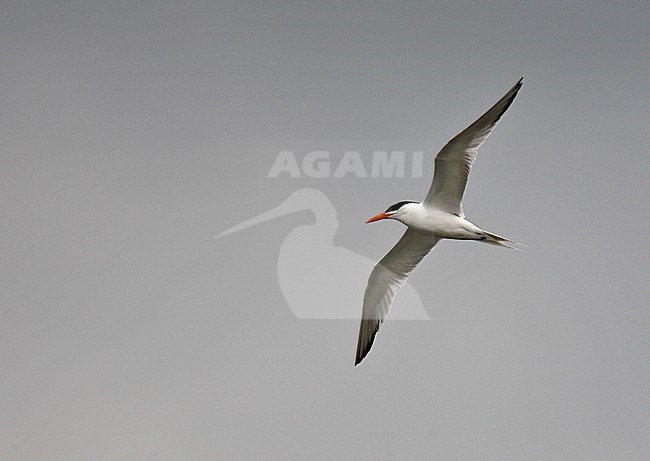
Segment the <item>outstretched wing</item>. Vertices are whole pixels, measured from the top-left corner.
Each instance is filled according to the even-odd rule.
[[[432,185],[423,203],[456,215],[463,217],[462,200],[471,167],[478,153],[478,149],[492,131],[496,124],[512,103],[523,83],[522,77],[514,87],[503,96],[495,105],[468,127],[449,141],[436,156],[435,163],[435,171]]]
[[[376,264],[370,276],[364,297],[363,308],[358,341],[355,365],[357,365],[363,360],[370,350],[380,326],[386,317],[397,292],[403,285],[415,267],[431,250],[440,239],[430,234],[408,229],[392,249]]]

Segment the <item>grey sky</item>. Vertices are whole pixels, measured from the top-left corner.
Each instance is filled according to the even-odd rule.
[[[650,223],[648,167],[649,35],[650,10],[645,2],[458,2],[448,4],[387,2],[372,3],[170,2],[4,2],[0,19],[0,153],[1,346],[0,459],[426,459],[645,460],[650,452],[650,321],[648,310],[650,249],[643,234]],[[339,226],[333,243],[376,261],[403,233],[399,223],[362,224],[365,219],[402,199],[422,199],[429,187],[432,161],[425,155],[423,178],[265,178],[279,151],[378,145],[428,150],[431,155],[508,90],[523,75],[524,89],[482,149],[471,176],[464,204],[467,217],[479,226],[532,246],[525,254],[467,242],[441,242],[410,279],[432,321],[387,321],[368,359],[353,368],[358,323],[351,320],[299,320],[290,312],[277,281],[277,254],[288,232],[315,219],[305,210],[217,240],[221,231],[276,206],[301,187],[323,191],[337,210]]]

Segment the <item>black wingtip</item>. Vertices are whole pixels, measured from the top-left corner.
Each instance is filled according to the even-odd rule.
[[[361,336],[361,330],[360,332],[360,336],[357,348],[357,352],[355,362],[355,367],[361,363],[365,359],[369,353],[374,343],[375,338],[377,334],[379,325],[378,324],[368,341],[364,345]]]
[[[522,76],[508,92],[506,95],[506,96],[513,93],[516,95],[523,85],[523,83],[524,77]]]
[[[523,84],[524,77],[522,76],[517,82],[513,88],[517,90],[514,92],[518,92],[520,88],[524,85]]]
[[[355,367],[359,365],[364,359],[367,355],[369,351],[369,348],[365,348],[364,350],[358,351],[355,359]]]
[[[369,353],[372,346],[372,340],[362,351],[358,352],[355,361],[355,367],[361,363],[367,356]],[[373,340],[374,342],[374,337]]]
[[[366,357],[372,348],[372,346],[375,342],[375,339],[379,330],[380,321],[376,320],[366,320],[362,319],[359,328],[359,339],[357,342],[357,355],[354,364],[355,367],[361,363]],[[364,337],[364,330],[366,333],[371,330],[370,337]],[[374,324],[369,331],[368,326]]]

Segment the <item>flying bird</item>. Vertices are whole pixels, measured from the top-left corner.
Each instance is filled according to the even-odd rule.
[[[462,200],[471,167],[478,153],[478,149],[489,135],[514,100],[523,83],[523,76],[499,101],[473,123],[453,138],[440,150],[435,159],[435,172],[430,190],[423,201],[399,201],[384,211],[368,219],[366,223],[387,219],[400,221],[408,227],[399,242],[373,267],[365,292],[356,354],[355,367],[369,354],[380,326],[386,317],[397,293],[417,265],[441,239],[473,240],[507,248],[516,249],[517,242],[483,230],[466,219],[462,206]]]

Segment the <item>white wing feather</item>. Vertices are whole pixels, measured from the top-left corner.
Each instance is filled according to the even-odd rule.
[[[405,233],[392,249],[376,264],[370,276],[364,296],[362,316],[360,327],[355,365],[359,364],[368,353],[380,326],[386,317],[397,292],[404,284],[415,267],[431,250],[435,246],[439,239],[432,234],[422,233],[408,228]]]
[[[478,149],[492,131],[496,124],[512,103],[523,83],[523,78],[491,108],[468,127],[449,141],[436,156],[435,163],[435,171],[432,185],[423,203],[464,218],[464,213],[462,209],[462,200],[471,167],[478,153]]]

